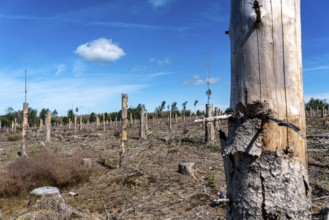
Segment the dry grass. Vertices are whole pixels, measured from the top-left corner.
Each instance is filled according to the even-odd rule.
[[[71,157],[61,158],[51,155],[45,151],[39,151],[34,157],[26,158],[19,158],[15,160],[2,170],[1,171],[2,173],[0,181],[0,197],[8,197],[18,195],[37,187],[50,185],[62,188],[75,185],[89,180],[90,172],[91,170],[81,164],[81,158],[77,157]]]

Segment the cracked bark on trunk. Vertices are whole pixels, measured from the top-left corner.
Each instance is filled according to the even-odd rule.
[[[300,128],[301,132],[305,134],[305,115],[302,82],[300,11],[300,0],[274,1],[259,1],[260,8],[256,8],[255,1],[251,4],[247,1],[231,0],[231,18],[229,34],[231,42],[231,108],[235,115],[229,122],[228,139],[221,133],[221,139],[227,185],[227,196],[230,201],[227,207],[227,219],[310,219],[310,189],[307,170],[306,140],[292,129],[282,126],[266,117],[270,115],[293,124]]]

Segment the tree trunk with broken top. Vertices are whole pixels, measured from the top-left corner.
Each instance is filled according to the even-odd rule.
[[[122,94],[122,108],[121,127],[121,144],[119,156],[119,166],[120,166],[124,165],[126,157],[126,153],[127,135],[128,118],[127,114],[128,102],[128,94]]]
[[[23,105],[23,118],[22,135],[22,139],[21,152],[21,156],[24,157],[28,157],[28,155],[26,151],[27,145],[27,137],[28,121],[28,103],[24,102]]]
[[[306,140],[300,134],[305,134],[305,115],[302,82],[300,4],[300,0],[276,1],[259,1],[260,8],[251,4],[247,1],[231,0],[231,20],[229,34],[231,42],[231,102],[230,106],[234,113],[234,117],[229,120],[229,128],[228,139],[221,134],[221,139],[225,141],[223,148],[224,161],[227,184],[227,196],[230,201],[227,208],[227,219],[310,219],[310,189],[307,170]],[[280,120],[288,122],[300,129],[300,133],[289,127],[277,122]],[[276,117],[278,120],[269,120]]]

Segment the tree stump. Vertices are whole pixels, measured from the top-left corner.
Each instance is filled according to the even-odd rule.
[[[186,162],[184,163],[179,163],[178,166],[178,172],[184,175],[193,176],[191,177],[196,178],[194,171],[195,173],[195,163],[191,162]]]
[[[59,192],[59,190],[57,187],[45,186],[47,187],[43,187],[37,188],[31,191],[30,195],[30,199],[28,209],[31,214],[35,212],[38,213],[41,210],[52,210],[57,213],[59,218],[63,219],[67,219],[82,218],[83,216],[84,215],[74,208],[66,204],[64,199]],[[21,218],[24,219],[28,219],[26,218]]]

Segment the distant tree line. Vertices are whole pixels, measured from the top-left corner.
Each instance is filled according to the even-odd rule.
[[[187,109],[187,105],[188,101],[182,102],[182,108],[179,110],[177,102],[173,102],[170,104],[166,105],[166,101],[162,101],[160,105],[156,108],[154,112],[149,112],[148,116],[151,120],[153,117],[157,118],[161,118],[168,117],[170,110],[172,115],[183,116],[183,115],[187,116],[194,115],[201,116],[205,114],[205,111],[195,110],[199,100],[194,100],[194,111]],[[9,107],[5,110],[6,114],[0,116],[1,123],[3,127],[11,127],[12,121],[17,120],[17,123],[22,124],[23,116],[22,110],[15,110],[11,107]],[[51,109],[47,108],[42,108],[40,112],[36,109],[29,107],[28,114],[28,120],[30,128],[31,127],[39,126],[41,118],[45,122],[47,112]],[[70,120],[74,122],[74,118],[78,113],[79,109],[77,107],[75,110],[69,109],[66,116],[58,116],[58,113],[56,109],[52,111],[52,117],[51,124],[59,123],[68,124]],[[96,122],[98,116],[101,122],[104,121],[103,114],[97,114],[93,112],[89,114],[82,116],[82,122],[85,123],[89,122],[91,123]],[[135,107],[128,107],[128,117],[132,116],[135,119],[140,119],[141,108],[145,109],[145,105],[139,104]],[[121,120],[122,111],[120,110],[116,112],[104,113],[106,121],[112,120],[113,121],[116,119]]]
[[[326,99],[321,99],[323,100],[319,99],[311,98],[305,105],[305,107],[307,110],[319,108],[325,107],[329,107],[329,102],[328,104]]]

